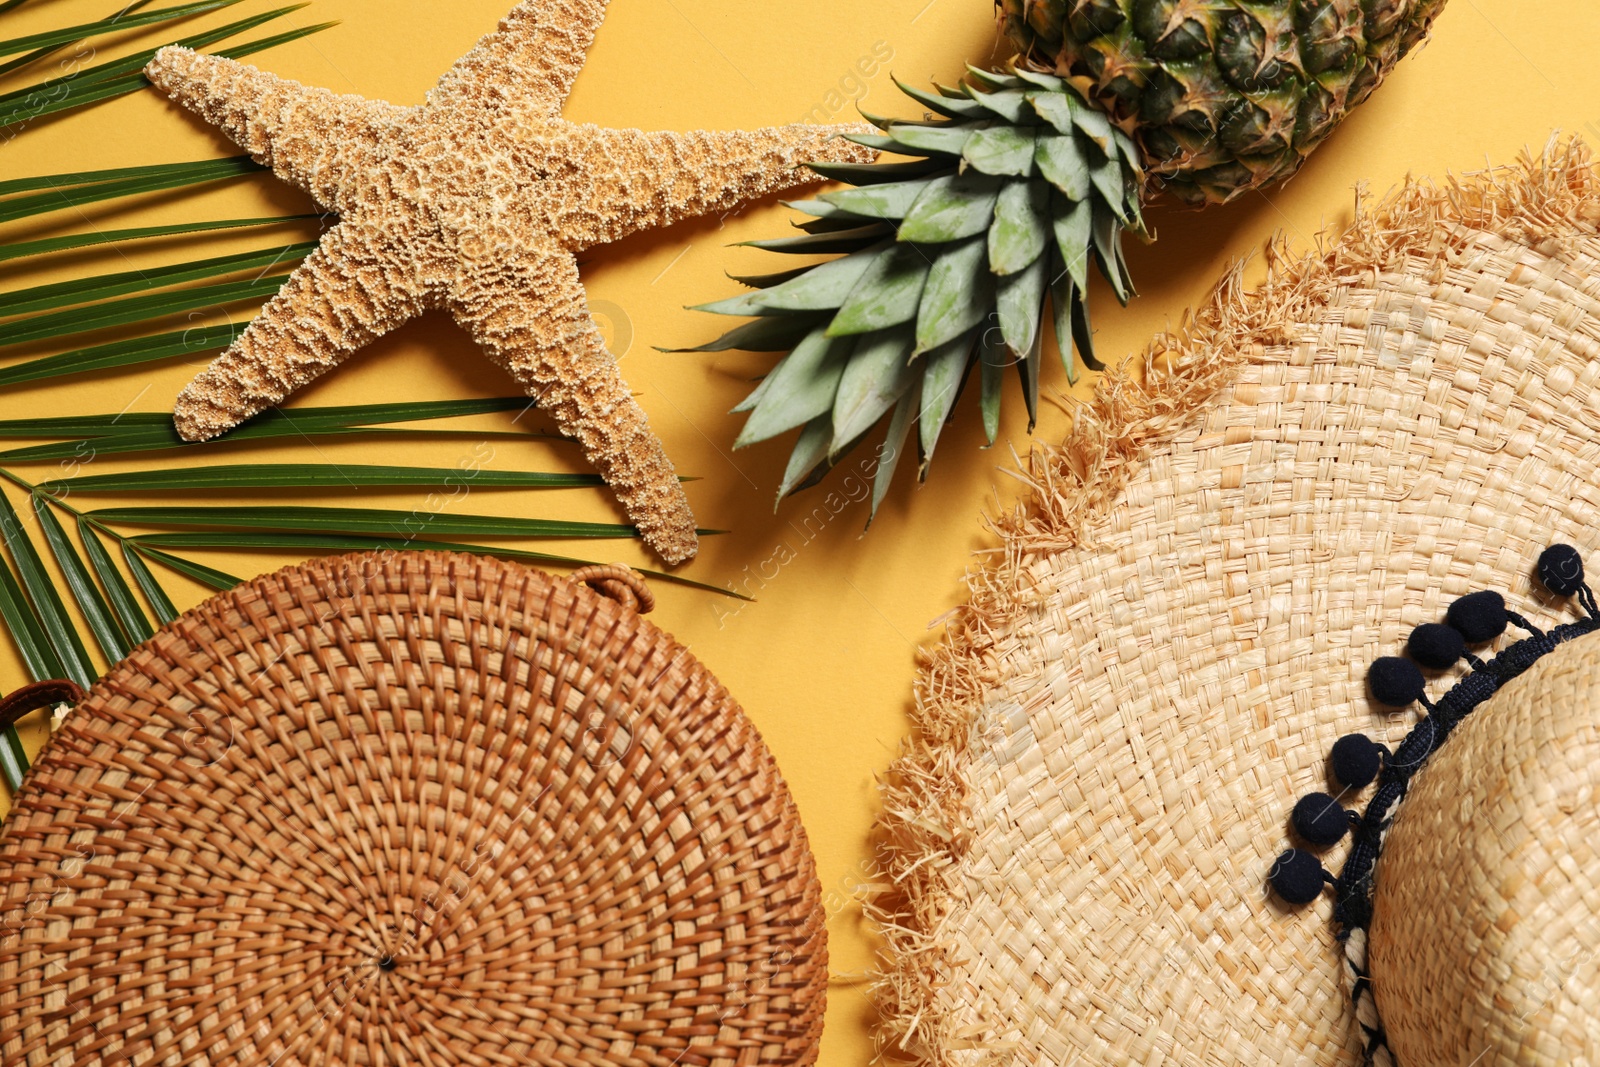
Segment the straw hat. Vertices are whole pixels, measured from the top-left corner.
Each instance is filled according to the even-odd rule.
[[[919,737],[897,763],[886,793],[878,911],[890,952],[878,989],[886,1050],[937,1067],[1169,1064],[1175,1065],[1600,1063],[1600,645],[1592,596],[1573,601],[1575,564],[1600,549],[1600,176],[1576,143],[1512,171],[1399,191],[1305,259],[1273,253],[1268,280],[1252,293],[1231,277],[1184,331],[1154,346],[1141,375],[1108,377],[1066,441],[1032,457],[1033,500],[1001,524],[1004,552],[971,580],[973,596],[923,670],[918,691]],[[1296,910],[1268,885],[1316,899]],[[1310,861],[1298,882],[1284,860]]]
[[[247,583],[177,619],[108,673],[67,718],[36,762],[0,835],[0,1062],[9,1067],[409,1065],[490,1067],[505,1064],[739,1067],[814,1063],[824,1005],[826,958],[819,883],[793,803],[757,732],[714,678],[670,637],[639,617],[651,602],[637,575],[617,567],[578,572],[600,591],[505,562],[442,553],[389,553],[319,560]]]

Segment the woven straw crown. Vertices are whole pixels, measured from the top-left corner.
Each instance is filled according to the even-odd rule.
[[[897,764],[885,803],[882,883],[905,888],[877,902],[892,958],[878,986],[886,1046],[918,1063],[944,1067],[1162,1064],[1355,1065],[1365,1056],[1328,902],[1291,912],[1266,889],[1296,798],[1328,787],[1328,752],[1338,737],[1361,730],[1394,745],[1417,719],[1376,705],[1365,686],[1369,664],[1404,651],[1407,635],[1466,593],[1493,588],[1533,617],[1570,621],[1570,608],[1531,581],[1535,559],[1554,541],[1596,558],[1600,455],[1600,178],[1578,144],[1525,166],[1437,189],[1411,185],[1302,260],[1275,253],[1267,283],[1249,294],[1232,278],[1183,334],[1156,345],[1140,377],[1109,376],[1065,443],[1034,456],[1032,505],[1006,523],[1003,561],[973,577],[971,602],[923,673],[918,695],[919,738]],[[1517,855],[1547,866],[1498,870],[1505,893],[1569,878],[1575,888],[1551,907],[1596,909],[1600,867],[1591,848]],[[1533,1043],[1491,1045],[1468,1029],[1469,1056],[1426,1053],[1400,1064],[1508,1064]],[[1429,920],[1477,929],[1496,920],[1461,898],[1462,914]],[[1600,925],[1588,917],[1562,929],[1595,956]],[[1443,953],[1450,930],[1418,928],[1407,936]],[[1592,809],[1558,832],[1592,836]],[[1439,855],[1435,898],[1455,873]],[[1524,989],[1495,1005],[1503,1013],[1534,996]],[[1479,991],[1523,976],[1493,972]],[[1419,1010],[1443,1010],[1443,1000],[1419,994]],[[1342,844],[1326,857],[1339,870]]]
[[[26,782],[0,837],[0,1061],[8,1067],[412,1065],[479,1067],[507,1064],[737,1067],[813,1063],[825,1005],[826,953],[819,883],[792,800],[757,732],[713,676],[630,606],[514,564],[427,552],[317,560],[246,584],[184,615],[110,671],[56,732]],[[595,580],[622,596],[616,577]]]
[[[1418,775],[1385,840],[1378,878],[1368,962],[1389,1045],[1400,1064],[1513,1063],[1542,1067],[1600,1060],[1600,857],[1600,803],[1600,716],[1600,633],[1558,646],[1464,721]]]

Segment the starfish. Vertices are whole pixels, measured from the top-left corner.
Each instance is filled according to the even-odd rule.
[[[429,309],[445,309],[582,449],[613,490],[646,542],[669,564],[694,556],[698,531],[680,481],[589,312],[574,254],[590,247],[698,215],[727,211],[767,193],[822,179],[802,166],[807,159],[866,162],[876,153],[842,138],[865,127],[797,124],[747,131],[648,132],[566,122],[560,112],[605,12],[606,0],[524,0],[445,75],[420,106],[404,107],[299,84],[227,59],[172,46],[159,51],[145,70],[151,81],[339,218],[253,323],[179,395],[173,412],[178,433],[192,442],[220,435],[337,366],[361,348]]]

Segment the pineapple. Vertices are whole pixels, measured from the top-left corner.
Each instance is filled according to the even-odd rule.
[[[970,69],[964,84],[927,92],[898,83],[928,114],[905,121],[863,115],[883,132],[851,137],[894,158],[871,164],[813,164],[813,170],[854,187],[788,205],[804,214],[800,236],[750,243],[775,252],[838,258],[777,273],[736,279],[752,291],[699,308],[753,319],[694,351],[750,350],[786,353],[735,411],[748,414],[736,447],[799,430],[778,498],[818,481],[887,417],[888,428],[873,468],[872,512],[876,510],[914,437],[922,477],[959,394],[976,369],[985,434],[994,443],[1007,367],[1015,367],[1033,429],[1047,320],[1053,328],[1067,379],[1076,381],[1075,361],[1097,370],[1087,298],[1091,265],[1123,304],[1135,292],[1120,251],[1124,232],[1144,235],[1140,204],[1160,190],[1193,204],[1219,203],[1287,176],[1423,37],[1445,0],[998,0],[1001,24],[1020,52],[1006,72]]]
[[[1228,0],[998,0],[1002,24],[1026,67],[1065,75],[1139,143],[1150,181],[1187,203],[1217,203],[1291,175],[1315,146],[1386,77],[1397,61],[1422,41],[1445,0],[1274,0],[1245,3]]]

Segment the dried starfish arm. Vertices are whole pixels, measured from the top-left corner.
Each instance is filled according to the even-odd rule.
[[[359,175],[379,163],[379,142],[383,132],[395,126],[409,109],[307,86],[229,59],[174,46],[161,49],[144,70],[149,79],[179,104],[222,130],[226,136],[283,180],[312,195],[322,206],[337,212],[349,206],[341,195],[355,184]]]
[[[732,212],[753,198],[824,180],[804,165],[809,161],[871,162],[877,151],[844,139],[844,134],[874,132],[872,126],[793,124],[746,131],[645,132],[640,130],[575,127],[586,141],[580,164],[593,184],[603,187],[625,178],[631,193],[627,211],[570,221],[574,250],[701,215]]]
[[[355,235],[347,221],[324,233],[321,244],[294,272],[246,331],[183,390],[174,407],[175,426],[184,440],[201,441],[218,435],[282,400],[301,387],[342,363],[357,351],[422,312],[425,293],[420,283],[401,272],[381,247]]]
[[[588,459],[612,488],[646,542],[668,563],[679,563],[694,557],[698,546],[695,524],[688,500],[661,443],[649,427],[646,416],[624,383],[617,363],[590,314],[573,255],[550,245],[477,270],[462,271],[449,297],[450,310],[497,364],[502,365],[563,433],[579,442]]]
[[[535,118],[557,118],[606,12],[606,0],[524,0],[502,20],[497,31],[482,38],[474,49],[459,60],[427,95],[428,105],[440,107],[476,106],[488,110],[519,111]]]

